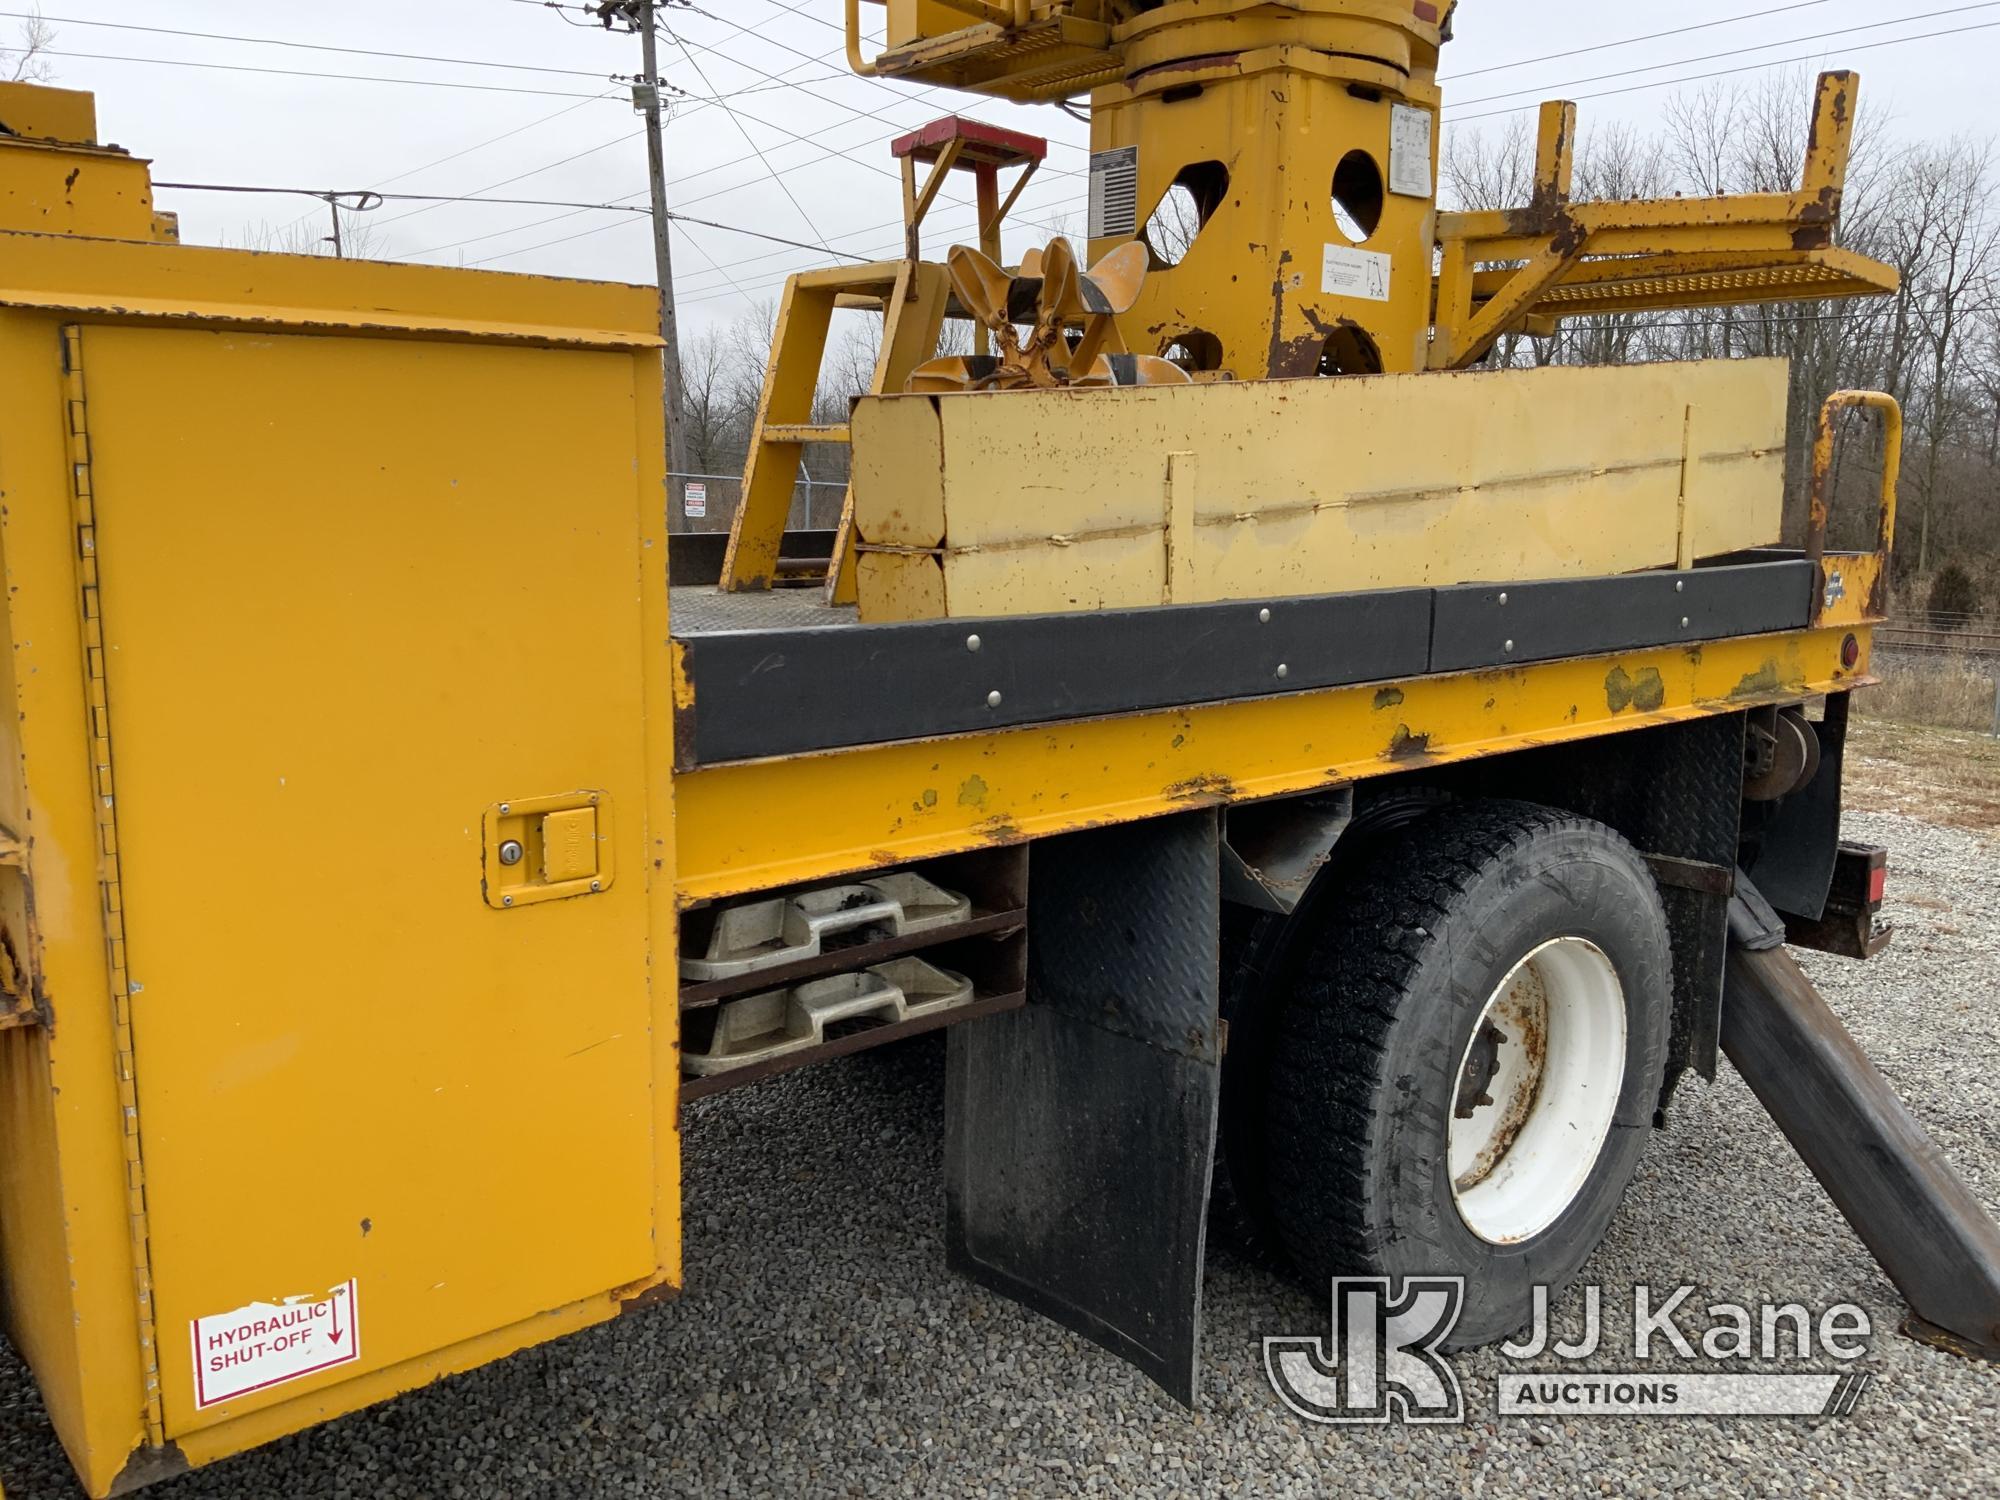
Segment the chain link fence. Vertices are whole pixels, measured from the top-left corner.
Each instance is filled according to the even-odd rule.
[[[675,472],[670,475],[669,533],[728,532],[741,497],[742,473],[727,474]],[[813,479],[802,476],[796,481],[786,525],[787,531],[831,529],[837,526],[847,481]]]
[[[1876,672],[1884,684],[1861,695],[1862,711],[1880,717],[1945,727],[1978,730],[2000,737],[2000,623],[1991,616],[1908,610],[1876,630]]]

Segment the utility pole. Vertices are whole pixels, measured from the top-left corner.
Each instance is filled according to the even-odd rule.
[[[665,411],[669,472],[676,475],[687,472],[682,426],[682,388],[671,252],[671,222],[666,195],[661,104],[662,86],[658,66],[654,0],[624,0],[620,8],[641,33],[643,53],[643,76],[636,90],[644,113],[663,352]],[[606,5],[604,13],[608,21],[613,5]]]

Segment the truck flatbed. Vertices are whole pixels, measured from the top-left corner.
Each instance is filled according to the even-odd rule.
[[[1179,809],[1241,802],[1844,689],[1867,678],[1864,603],[1851,588],[1829,606],[1814,597],[1813,565],[1794,554],[1762,560],[1679,572],[1030,617],[857,625],[810,593],[721,594],[698,587],[674,591],[680,901],[689,902]]]
[[[670,622],[672,637],[679,639],[746,631],[832,630],[859,624],[855,606],[827,604],[819,587],[784,588],[754,593],[724,593],[711,586],[679,585],[670,588]]]

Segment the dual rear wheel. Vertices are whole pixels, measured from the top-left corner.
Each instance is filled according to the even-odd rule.
[[[1476,1347],[1516,1333],[1531,1317],[1533,1287],[1566,1285],[1600,1241],[1636,1168],[1661,1090],[1671,1017],[1669,940],[1657,890],[1645,862],[1617,833],[1598,823],[1528,803],[1439,804],[1367,843],[1361,857],[1327,878],[1290,922],[1283,944],[1237,918],[1225,956],[1225,1006],[1230,1024],[1217,1188],[1218,1213],[1317,1287],[1337,1276],[1458,1276],[1467,1283],[1463,1310],[1448,1347]]]

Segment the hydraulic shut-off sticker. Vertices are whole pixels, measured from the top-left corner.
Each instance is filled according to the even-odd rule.
[[[238,1310],[193,1320],[196,1406],[198,1410],[358,1361],[359,1345],[357,1283],[351,1279],[323,1296],[292,1298],[280,1303],[254,1303]]]

